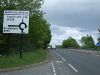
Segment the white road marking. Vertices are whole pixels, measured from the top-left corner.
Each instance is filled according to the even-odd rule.
[[[56,51],[56,53],[60,58],[60,53],[59,55]]]
[[[72,65],[68,63],[69,66],[76,72],[78,72]]]
[[[96,56],[100,56],[100,55],[94,55]]]
[[[63,63],[63,61],[55,61],[58,63]]]
[[[57,55],[60,57],[60,54]]]
[[[100,56],[100,55],[93,53],[90,55],[96,56]]]
[[[62,57],[60,58],[64,61],[67,61]]]
[[[62,58],[61,55],[56,52],[56,53],[59,57],[61,57],[61,59],[64,61],[66,61],[63,57]]]
[[[52,66],[54,74],[55,75],[56,75],[55,66],[54,68],[54,63],[52,61]]]

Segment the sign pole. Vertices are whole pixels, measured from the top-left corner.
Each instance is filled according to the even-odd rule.
[[[21,44],[20,55],[20,59],[22,59],[23,55],[23,30],[20,31],[22,31],[21,38]]]
[[[3,27],[3,33],[8,33],[10,36],[10,33],[16,34],[20,33],[18,34],[22,34],[20,36],[20,48],[19,50],[20,56],[21,59],[23,55],[23,40],[24,42],[23,37],[24,34],[28,34],[29,26],[29,11],[21,11],[15,10],[17,11],[13,10],[4,10],[4,14]],[[8,36],[8,43],[10,39],[9,38]],[[9,56],[9,51],[7,53]],[[9,46],[9,45],[10,44],[6,45]]]
[[[26,23],[23,22],[23,18],[22,21],[19,25],[19,29],[21,30],[21,45],[20,54],[20,58],[22,58],[23,52],[23,38],[24,32],[23,32],[26,27],[27,27]],[[24,26],[24,27],[23,28],[23,26]]]
[[[7,49],[6,47],[7,51],[6,53],[8,54],[6,56],[8,57],[10,54],[9,55],[10,51],[10,33],[8,34],[7,43]]]
[[[24,34],[28,34],[29,24],[29,11],[19,11],[9,10],[5,10],[4,13],[3,27],[3,33],[10,33],[19,34],[17,33],[21,34],[21,28],[25,29],[24,30]],[[19,29],[19,27],[20,27],[20,28]]]

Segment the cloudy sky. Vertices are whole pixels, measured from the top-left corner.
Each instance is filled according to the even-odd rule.
[[[98,36],[98,32],[97,30],[99,26],[100,28],[100,0],[43,0],[45,1],[43,7],[42,5],[42,10],[46,13],[45,16],[45,17],[51,25],[52,35],[52,39],[51,44],[55,45],[60,44],[61,44],[63,40],[68,38],[70,36],[74,37],[77,41],[78,41],[78,43],[82,36],[88,35],[86,34],[92,35],[96,43],[98,41],[96,40],[99,35]]]

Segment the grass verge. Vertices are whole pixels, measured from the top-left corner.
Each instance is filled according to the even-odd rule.
[[[33,52],[27,52],[23,53],[23,58],[21,59],[20,60],[19,55],[12,56],[6,57],[0,57],[0,69],[3,69],[17,67],[22,67],[26,65],[38,63],[46,59],[48,54],[46,53],[48,53],[47,50],[36,50]]]

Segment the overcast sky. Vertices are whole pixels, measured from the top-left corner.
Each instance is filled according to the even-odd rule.
[[[98,41],[96,40],[99,35],[98,36],[98,32],[97,30],[99,26],[100,28],[100,0],[43,0],[45,1],[43,7],[42,5],[42,10],[46,13],[45,16],[45,17],[51,25],[52,35],[52,39],[51,44],[55,45],[60,44],[61,44],[63,40],[68,38],[70,36],[74,37],[79,43],[79,39],[80,40],[82,36],[87,35],[87,34],[92,35],[96,43]]]

